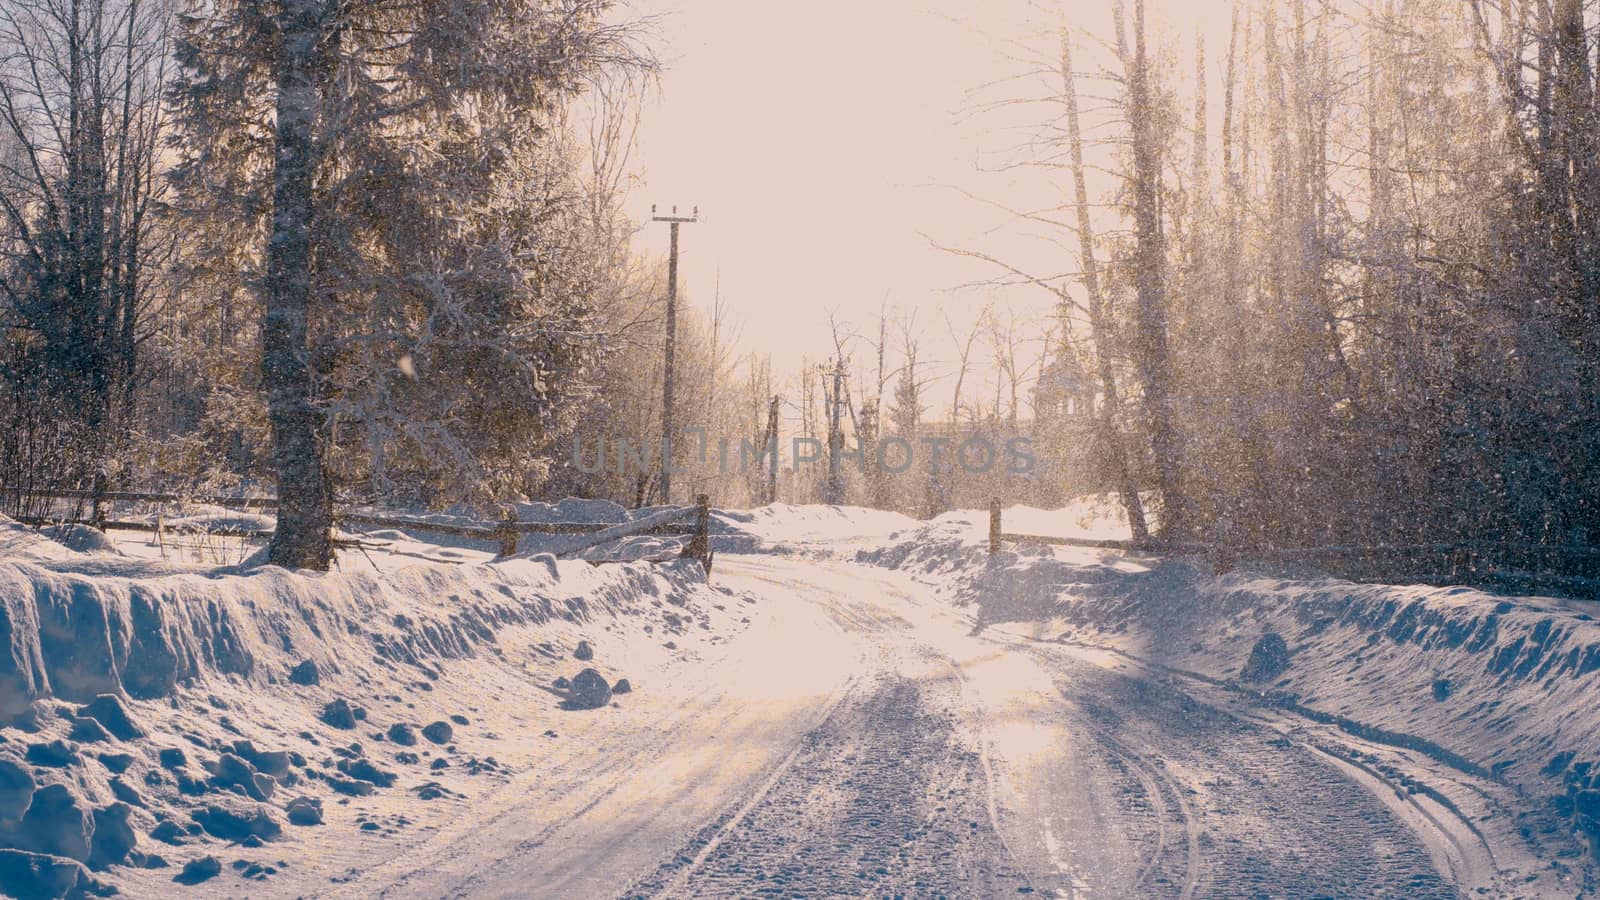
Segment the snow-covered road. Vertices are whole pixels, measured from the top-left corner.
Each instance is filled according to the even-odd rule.
[[[358,873],[346,886],[351,896],[679,896],[832,895],[1129,897],[1447,897],[1481,885],[1506,895],[1488,842],[1451,808],[1403,792],[1329,735],[1251,708],[1104,650],[1039,641],[1019,630],[977,629],[961,611],[927,600],[926,587],[898,573],[840,562],[728,555],[719,560],[718,582],[757,595],[760,611],[747,631],[677,669],[671,682],[602,717],[567,717],[559,750],[475,803],[473,815]]]
[[[1126,660],[1008,632],[976,630],[961,612],[923,600],[916,582],[846,564],[743,558],[725,568],[722,577],[823,607],[842,629],[871,648],[857,688],[767,790],[736,817],[697,837],[640,887],[695,896],[753,894],[775,881],[813,895],[868,889],[874,894],[984,896],[1020,892],[1072,897],[1181,896],[1454,896],[1456,874],[1475,881],[1489,873],[1468,870],[1482,845],[1452,855],[1437,848],[1466,827],[1415,827],[1417,818],[1385,803],[1394,790],[1271,727],[1214,707]]]

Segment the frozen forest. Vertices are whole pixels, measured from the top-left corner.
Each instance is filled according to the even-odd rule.
[[[1041,502],[1115,490],[1140,531],[1258,546],[1496,543],[1483,553],[1583,573],[1597,513],[1596,267],[1595,54],[1582,3],[1393,2],[1359,6],[1298,2],[1234,3],[1222,47],[1119,6],[1106,32],[1063,25],[1030,45],[1018,78],[968,100],[969,107],[1027,105],[1034,131],[1007,162],[1048,171],[1050,191],[1009,209],[1018,225],[1053,239],[1057,260],[1011,261],[1003,240],[943,249],[994,266],[989,289],[962,295],[983,312],[954,320],[866,296],[835,306],[831,341],[785,372],[761,348],[744,346],[707,284],[686,286],[677,362],[680,442],[770,445],[769,398],[783,395],[781,499],[856,503],[926,516],[993,497]],[[3,207],[0,489],[11,514],[41,515],[40,492],[73,488],[206,492],[281,485],[284,532],[275,561],[325,567],[330,506],[337,500],[440,508],[574,494],[639,506],[676,499],[659,496],[664,259],[634,249],[641,222],[625,212],[640,108],[660,72],[648,22],[601,3],[179,5],[160,0],[9,0],[0,19],[0,203]],[[797,465],[788,433],[875,452],[882,439],[1029,435],[1045,464],[1034,477],[960,478],[948,460],[886,467]],[[763,467],[718,465],[704,453],[673,461],[697,489],[735,506],[766,501]],[[640,466],[574,465],[607,442],[654,449]],[[1006,297],[1047,290],[1054,308],[1014,311]]]
[[[615,897],[930,896],[1406,898],[1600,896],[1600,499],[1600,0],[825,1],[787,7],[736,0],[0,0],[0,896]]]

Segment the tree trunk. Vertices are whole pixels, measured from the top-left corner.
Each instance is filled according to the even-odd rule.
[[[1134,57],[1126,63],[1132,133],[1134,224],[1135,228],[1134,279],[1136,299],[1136,353],[1151,430],[1150,438],[1163,512],[1162,531],[1170,536],[1183,536],[1187,527],[1180,481],[1180,451],[1175,428],[1167,328],[1167,304],[1165,278],[1165,244],[1160,218],[1161,160],[1150,77],[1151,69],[1146,52],[1144,0],[1135,0]]]
[[[1118,490],[1135,540],[1146,540],[1148,529],[1140,495],[1131,472],[1118,421],[1120,417],[1120,401],[1105,328],[1103,298],[1099,282],[1085,178],[1081,134],[1069,35],[1064,28],[1061,33],[1061,62],[1076,202],[1083,282],[1087,293],[1091,333],[1102,390],[1104,397],[1099,424],[1107,447],[1113,458]]]
[[[279,496],[277,522],[269,552],[269,562],[285,567],[326,570],[331,560],[331,502],[321,455],[318,411],[314,408],[308,322],[311,288],[311,236],[314,223],[313,190],[314,167],[313,126],[318,106],[314,75],[326,12],[321,0],[287,0],[280,18],[280,45],[275,66],[277,82],[273,221],[267,250],[266,295],[262,332],[262,376],[268,404]]]

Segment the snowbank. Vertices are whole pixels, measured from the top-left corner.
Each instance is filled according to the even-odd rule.
[[[0,559],[0,715],[14,715],[34,699],[48,694],[79,702],[110,691],[145,700],[169,695],[177,685],[209,672],[239,677],[256,684],[278,684],[295,664],[310,658],[326,671],[338,671],[355,641],[394,663],[463,656],[492,641],[499,627],[583,620],[602,612],[615,614],[641,596],[690,591],[697,582],[692,567],[595,567],[540,558],[512,560],[492,566],[413,566],[388,574],[358,573],[314,576],[271,567],[245,572],[184,573],[151,578],[87,574],[69,557]]]
[[[180,569],[104,554],[79,554],[0,518],[0,895],[56,896],[106,888],[83,867],[151,885],[144,868],[172,868],[154,882],[196,883],[216,876],[206,853],[222,844],[257,846],[290,839],[294,827],[315,827],[351,798],[366,798],[401,822],[408,804],[469,795],[477,781],[507,778],[500,734],[475,724],[480,717],[505,730],[532,705],[564,700],[557,679],[589,666],[609,685],[631,674],[634,690],[666,661],[741,626],[727,595],[709,588],[699,563],[594,565],[533,555],[486,565],[415,565],[384,573],[311,574],[280,569]],[[265,861],[243,877],[265,879],[285,850],[262,849]],[[506,733],[520,745],[538,735]]]
[[[1009,622],[1047,623],[1056,640],[1107,645],[1158,665],[1262,694],[1263,698],[1435,756],[1443,761],[1545,795],[1600,847],[1600,786],[1589,777],[1600,749],[1600,628],[1585,601],[1500,596],[1469,588],[1350,583],[1328,578],[1284,578],[1244,572],[1214,575],[1202,561],[1136,557],[1113,552],[1012,545],[990,559],[976,513],[946,516],[857,554],[859,561],[934,577],[947,600],[972,607],[982,628]],[[1241,676],[1265,635],[1281,635],[1289,650],[1288,669],[1262,683]]]
[[[536,502],[519,503],[515,506],[519,521],[528,522],[553,523],[561,522],[595,524],[617,524],[629,519],[628,511],[612,501],[567,498],[556,503]]]
[[[1043,509],[1021,505],[1008,507],[1002,510],[1003,531],[1016,534],[1033,534],[1101,540],[1130,540],[1132,536],[1125,511],[1118,496],[1109,492],[1075,498],[1065,507],[1058,509]],[[1154,528],[1157,524],[1154,493],[1142,495],[1148,527]]]
[[[807,552],[825,555],[850,549],[864,541],[880,541],[896,530],[915,526],[918,521],[900,513],[860,507],[810,505],[773,504],[746,511],[714,510],[712,526],[712,547],[719,552],[750,553],[786,553]]]
[[[106,553],[114,555],[122,555],[115,545],[105,533],[91,526],[82,524],[67,524],[47,527],[40,529],[40,533],[67,548],[80,553]]]
[[[55,560],[73,558],[79,555],[59,542],[53,541],[36,531],[26,527],[4,516],[0,516],[0,559]]]

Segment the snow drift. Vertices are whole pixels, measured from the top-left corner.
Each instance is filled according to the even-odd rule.
[[[612,693],[631,692],[654,658],[667,658],[738,625],[724,594],[710,590],[698,562],[597,566],[540,554],[485,565],[413,565],[390,572],[300,573],[277,569],[189,569],[106,553],[78,553],[7,521],[0,521],[0,895],[57,897],[109,892],[114,888],[91,873],[115,868],[118,881],[147,893],[166,883],[197,884],[218,876],[215,847],[261,848],[261,859],[235,874],[257,882],[278,875],[286,851],[265,846],[290,839],[291,828],[315,828],[357,798],[369,810],[406,810],[407,804],[466,796],[475,782],[509,777],[492,753],[508,750],[499,733],[520,709],[568,696],[551,685],[558,671],[575,671]],[[521,743],[534,735],[506,734]]]
[[[161,697],[206,671],[263,684],[280,683],[292,667],[309,658],[325,671],[337,671],[352,637],[369,643],[374,653],[394,663],[460,657],[494,641],[495,630],[505,625],[584,620],[599,610],[612,611],[640,593],[659,593],[656,578],[666,578],[670,589],[685,590],[694,577],[690,567],[670,567],[659,572],[629,567],[599,569],[578,565],[563,566],[559,577],[553,558],[522,559],[484,566],[411,567],[392,574],[303,575],[271,567],[247,572],[185,573],[152,578],[111,576],[78,564],[74,555],[0,559],[0,715],[16,716],[34,699],[51,695],[80,703],[103,693],[124,693],[139,700]]]
[[[776,503],[746,511],[714,510],[711,529],[713,549],[717,552],[834,555],[851,550],[864,541],[876,541],[894,530],[914,526],[917,521],[900,513],[862,507],[813,505],[802,506]]]

